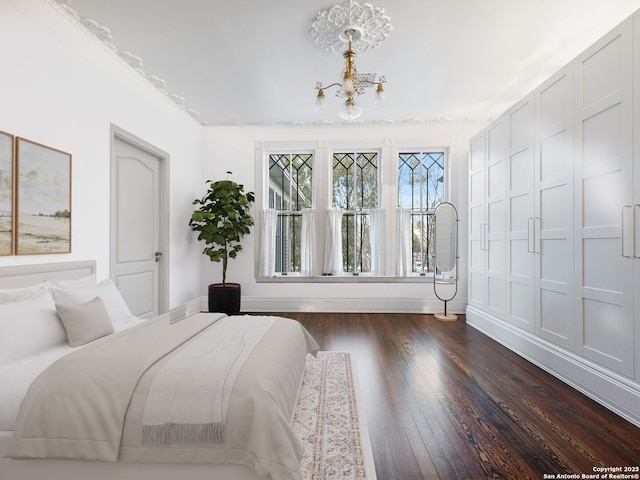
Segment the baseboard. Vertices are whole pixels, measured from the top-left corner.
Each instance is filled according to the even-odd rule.
[[[394,298],[315,298],[249,297],[243,296],[241,302],[241,308],[243,312],[324,312],[355,313],[359,312],[368,313],[416,313],[431,314],[444,311],[444,303],[438,299]],[[208,311],[207,297],[199,297],[188,304],[171,311],[172,322],[185,316],[184,308],[190,306],[190,315],[198,311]],[[467,305],[466,298],[456,298],[447,303],[447,312],[453,314],[464,315]]]
[[[466,321],[468,325],[478,330],[532,363],[634,424],[640,427],[640,384],[635,381],[603,367],[587,359],[523,330],[490,316],[474,307],[466,307]]]
[[[170,323],[174,323],[187,317],[202,311],[206,311],[208,308],[207,299],[206,297],[202,297],[193,300],[184,304],[179,307],[175,308],[164,314],[168,316]]]
[[[419,313],[430,314],[444,311],[444,302],[431,298],[294,298],[248,297],[242,296],[242,311],[251,312],[332,312],[353,313],[357,312],[370,313]],[[447,303],[447,312],[454,314],[464,314],[467,303],[465,298],[456,298]]]

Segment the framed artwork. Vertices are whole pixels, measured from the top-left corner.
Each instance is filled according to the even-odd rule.
[[[67,153],[18,137],[16,141],[16,201],[15,248],[18,255],[64,253],[71,253],[71,154]]]
[[[0,131],[0,255],[12,255],[14,252],[14,148],[14,136]]]

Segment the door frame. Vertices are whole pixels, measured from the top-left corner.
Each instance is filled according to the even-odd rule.
[[[169,238],[169,154],[123,129],[111,123],[110,128],[110,245],[110,258],[109,262],[110,272],[110,278],[115,270],[116,222],[117,209],[116,204],[116,171],[117,165],[115,151],[115,144],[116,140],[122,141],[148,153],[159,159],[159,217],[158,221],[159,235],[159,247],[162,254],[162,259],[159,263],[158,282],[159,314],[167,312],[169,308],[169,263],[170,259]]]

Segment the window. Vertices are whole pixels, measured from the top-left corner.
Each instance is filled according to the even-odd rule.
[[[393,140],[376,139],[354,146],[344,140],[327,141],[323,140],[257,143],[256,151],[259,219],[256,223],[258,238],[256,245],[256,273],[258,281],[323,282],[373,282],[382,277],[394,282],[417,282],[433,276],[434,211],[445,198],[445,169],[449,153],[446,148],[432,149],[396,146]]]
[[[371,245],[369,215],[365,209],[378,208],[378,152],[357,153],[346,152],[341,152],[332,154],[332,207],[344,210],[342,218],[342,250],[343,272],[354,274],[371,272]]]
[[[278,210],[275,245],[275,272],[280,274],[295,273],[300,273],[301,267],[302,209],[312,208],[312,181],[313,153],[282,153],[269,155],[269,208]]]
[[[430,152],[413,151],[398,153],[398,207],[407,208],[411,210],[411,245],[412,271],[420,275],[431,274],[434,269],[433,246],[433,214],[436,206],[444,200],[444,152]]]

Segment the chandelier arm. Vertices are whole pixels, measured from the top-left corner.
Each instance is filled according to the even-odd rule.
[[[315,88],[319,90],[321,89],[324,90],[337,86],[341,87],[343,85],[340,83],[333,83],[329,85],[325,86],[323,86],[322,82],[317,82],[317,84]]]
[[[380,85],[386,83],[386,81],[385,79],[381,77],[379,80],[380,81],[372,81],[364,78],[360,78],[359,81],[362,83],[366,83],[372,85]]]

